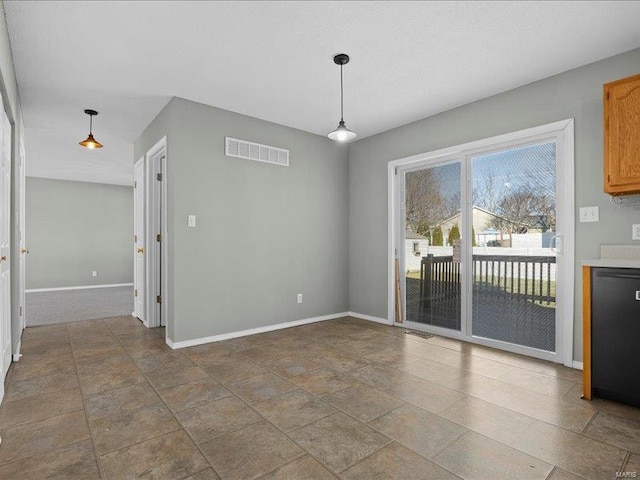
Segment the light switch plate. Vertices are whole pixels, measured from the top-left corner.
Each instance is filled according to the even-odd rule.
[[[188,215],[188,227],[196,227],[196,216],[194,215]]]
[[[640,224],[633,224],[632,227],[632,240],[640,240]]]
[[[599,222],[599,206],[594,206],[592,207],[581,207],[579,211],[579,218],[581,223],[590,222]]]

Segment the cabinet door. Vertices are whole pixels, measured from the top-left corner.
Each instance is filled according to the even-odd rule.
[[[604,85],[604,191],[611,194],[640,193],[640,74],[610,83]]]

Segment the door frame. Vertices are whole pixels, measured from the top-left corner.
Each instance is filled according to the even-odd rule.
[[[169,271],[168,258],[167,211],[167,137],[165,136],[148,150],[145,156],[145,204],[145,240],[146,244],[145,257],[145,306],[146,326],[152,328],[167,325],[171,320],[168,316],[168,275]],[[160,285],[162,299],[159,308],[152,308],[157,305],[156,292],[152,285]],[[160,257],[161,272],[151,259]],[[158,182],[155,177],[158,170],[162,173],[162,181]],[[160,232],[161,242],[151,241]],[[159,217],[152,214],[160,210]],[[156,205],[159,199],[161,205]],[[161,225],[157,225],[159,220]]]
[[[556,140],[557,163],[556,196],[565,202],[565,207],[558,210],[557,222],[561,227],[561,251],[557,258],[559,277],[557,281],[556,334],[563,351],[553,354],[526,348],[527,353],[517,346],[504,342],[464,335],[460,332],[436,328],[428,328],[433,333],[514,352],[527,354],[573,367],[574,297],[575,270],[574,239],[575,223],[574,164],[574,122],[572,118],[535,127],[512,132],[455,146],[398,159],[388,162],[388,240],[387,271],[388,285],[387,302],[388,306],[387,317],[388,324],[402,325],[395,321],[395,261],[402,247],[400,241],[402,234],[400,226],[405,221],[399,213],[403,200],[397,174],[401,166],[403,169],[424,164],[434,164],[456,158],[462,161],[461,170],[463,175],[468,156],[552,138]],[[461,191],[463,220],[469,198],[469,184]],[[466,246],[462,251],[465,261],[471,257],[472,246]],[[462,309],[466,310],[469,299],[468,292],[463,298]],[[423,329],[421,325],[411,324],[412,328]],[[403,316],[406,311],[403,297]],[[560,181],[560,179],[570,179],[571,181]],[[463,317],[462,322],[468,321]]]

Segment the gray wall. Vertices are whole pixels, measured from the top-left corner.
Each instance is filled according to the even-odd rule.
[[[135,144],[135,159],[139,158],[164,135],[168,136],[168,176],[169,281],[173,296],[169,298],[170,314],[175,321],[169,325],[169,339],[181,341],[347,311],[348,305],[348,149],[323,137],[175,97],[145,131]],[[224,156],[224,136],[230,136],[291,150],[289,168]],[[197,215],[197,228],[187,228],[188,214]],[[297,292],[305,296],[302,305],[296,302]]]
[[[133,282],[133,187],[27,177],[26,182],[26,242],[30,251],[26,264],[26,289],[128,283]],[[91,277],[94,270],[98,272],[97,277]]]
[[[602,190],[602,84],[640,72],[640,49],[638,49],[418,121],[350,144],[349,198],[350,234],[349,302],[351,311],[386,318],[387,312],[387,161],[569,118],[575,118],[576,212],[580,206],[600,206],[600,223],[576,223],[576,259],[574,359],[582,359],[581,294],[580,260],[599,257],[599,244],[631,244],[631,223],[640,223],[640,211],[613,206]]]

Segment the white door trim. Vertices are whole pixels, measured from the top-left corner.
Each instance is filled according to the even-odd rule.
[[[563,199],[568,203],[562,208],[558,209],[558,229],[562,237],[562,250],[557,257],[562,277],[557,280],[557,318],[562,320],[556,323],[556,334],[562,346],[562,355],[546,355],[542,351],[540,358],[552,359],[567,366],[573,365],[574,297],[574,283],[575,279],[574,266],[574,209],[574,119],[567,119],[561,121],[509,133],[399,159],[388,162],[388,268],[387,319],[390,325],[394,323],[395,288],[394,281],[394,263],[401,247],[401,221],[398,217],[402,200],[398,177],[399,168],[405,169],[416,168],[424,164],[433,164],[457,158],[463,159],[469,155],[476,155],[487,150],[496,150],[514,145],[555,137],[557,142],[556,150],[558,170],[556,189],[557,197]],[[518,349],[504,348],[503,342],[480,339],[476,341],[469,339],[471,341],[513,351]],[[462,333],[442,329],[438,333],[445,336],[460,338]],[[412,328],[421,329],[421,324],[409,323]],[[561,179],[571,179],[571,182],[562,182]],[[403,315],[405,314],[403,301]]]
[[[134,278],[134,310],[133,315],[142,320],[143,324],[147,325],[145,312],[146,302],[146,291],[144,287],[144,283],[147,248],[146,242],[145,213],[146,189],[145,158],[143,155],[134,165],[133,173],[134,187],[134,200],[133,204],[134,214],[134,233],[133,256]],[[142,268],[140,273],[138,270],[138,261],[140,258],[142,262]],[[139,205],[138,198],[142,189],[142,205]],[[142,275],[142,285],[138,285],[139,275]],[[144,253],[138,253],[138,248],[142,248]],[[139,178],[139,168],[142,173],[142,178]],[[141,229],[138,228],[139,224],[142,225]],[[143,305],[139,306],[140,302]]]
[[[146,164],[146,183],[145,188],[146,206],[145,210],[146,238],[147,249],[146,254],[146,279],[145,286],[146,300],[145,311],[148,327],[157,327],[168,324],[171,320],[168,316],[168,283],[167,279],[169,271],[168,258],[167,211],[167,137],[165,136],[160,140],[145,154]],[[156,298],[157,294],[152,286],[160,284],[162,295],[162,301],[159,308],[153,308],[157,305]],[[161,249],[159,253],[162,272],[157,271],[156,265],[152,260],[158,253],[157,248]],[[156,205],[157,200],[154,194],[154,188],[160,188],[160,206]],[[159,166],[163,181],[157,182],[155,166]],[[158,217],[152,214],[160,207],[160,226],[157,225]],[[154,241],[158,231],[161,235],[161,242]],[[159,165],[154,165],[154,160],[159,158]]]

